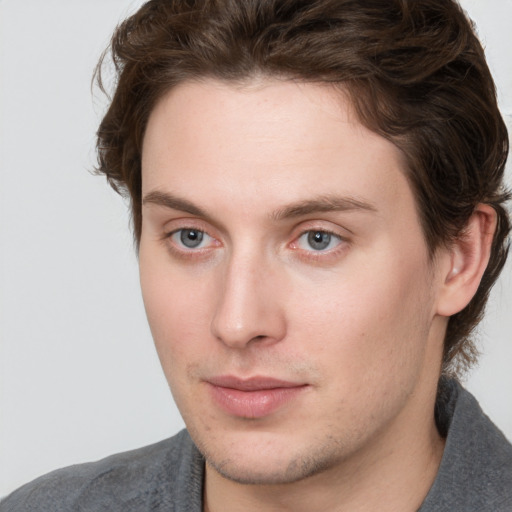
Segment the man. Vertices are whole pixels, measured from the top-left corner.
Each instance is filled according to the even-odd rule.
[[[512,508],[512,447],[452,376],[475,360],[470,334],[481,317],[488,293],[505,262],[510,222],[504,205],[509,196],[502,183],[508,140],[482,50],[458,4],[448,0],[383,1],[156,1],[152,0],[118,28],[111,45],[119,76],[116,91],[98,133],[99,169],[117,190],[127,192],[131,199],[144,302],[161,363],[188,430],[154,446],[50,474],[17,491],[1,503],[0,510],[187,510],[196,511],[277,510],[504,511]]]

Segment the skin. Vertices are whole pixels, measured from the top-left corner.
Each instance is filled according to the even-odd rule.
[[[467,303],[485,263],[471,247],[462,246],[438,251],[433,261],[429,258],[401,153],[394,145],[360,125],[344,95],[326,86],[260,78],[243,86],[207,80],[182,84],[163,97],[151,114],[145,135],[142,160],[143,220],[140,247],[140,276],[146,311],[164,372],[191,436],[206,458],[205,511],[259,510],[417,510],[429,490],[440,462],[444,442],[436,430],[433,411],[447,317]],[[304,386],[293,398],[262,418],[241,417],[225,412],[213,398],[208,380],[220,375],[272,377]],[[491,231],[492,215],[484,208],[474,217],[475,239],[487,241],[482,232]],[[327,248],[311,247],[310,233],[332,233]],[[185,247],[181,234],[203,232],[203,240],[197,248]],[[477,277],[463,280],[468,267]]]

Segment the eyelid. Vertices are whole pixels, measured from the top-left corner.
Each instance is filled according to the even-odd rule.
[[[350,229],[327,220],[319,219],[314,219],[312,220],[306,220],[295,226],[292,236],[294,240],[307,233],[316,231],[329,234],[339,238],[344,241],[348,241],[353,234]]]
[[[193,218],[186,217],[184,218],[174,219],[166,223],[163,227],[163,231],[160,240],[171,254],[175,257],[187,259],[206,257],[212,250],[222,246],[217,236],[212,234],[212,230],[201,221]],[[196,248],[188,248],[172,239],[178,232],[192,230],[203,232],[204,236],[209,237],[207,245]]]
[[[213,229],[209,225],[197,218],[189,217],[184,216],[170,220],[162,224],[162,239],[166,239],[178,232],[182,230],[195,230],[200,231],[208,235],[213,238],[219,238],[212,234]]]
[[[196,228],[186,227],[182,227],[184,228],[179,228],[171,232],[166,237],[171,240],[179,249],[185,252],[189,252],[196,251],[207,248],[202,246],[203,242],[209,245],[208,240],[210,238],[210,242],[215,239],[205,231]],[[188,247],[180,241],[174,238],[181,232],[185,232],[188,231],[194,231],[202,234],[202,236],[198,247]]]
[[[334,238],[339,240],[339,242],[343,242],[345,239],[340,234],[327,229],[311,228],[301,231],[298,236],[295,237],[292,243],[297,244],[300,239],[306,235],[310,233],[321,233],[329,235]],[[324,250],[320,250],[316,251],[311,247],[311,252],[328,252],[334,249]],[[308,251],[307,249],[303,249],[297,246],[298,249]]]
[[[293,250],[297,257],[307,263],[332,263],[333,259],[337,259],[347,250],[350,245],[350,231],[342,227],[336,227],[330,222],[326,223],[322,221],[308,221],[299,225],[296,229],[291,243],[287,246]],[[307,249],[300,247],[298,242],[302,236],[314,231],[328,234],[336,238],[339,242],[333,248],[321,250]]]

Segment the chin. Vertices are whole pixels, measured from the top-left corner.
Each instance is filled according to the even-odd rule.
[[[335,466],[339,461],[339,455],[329,443],[319,446],[310,446],[302,452],[297,448],[297,443],[290,442],[288,446],[284,443],[262,441],[251,443],[248,439],[247,443],[242,443],[238,446],[231,444],[222,447],[218,446],[208,446],[209,443],[196,443],[205,457],[207,464],[224,478],[245,485],[271,485],[288,484],[300,481],[325,471]]]
[[[217,465],[210,460],[207,461],[208,465],[216,471],[223,477],[234,482],[245,485],[282,485],[295,483],[323,472],[330,468],[332,464],[325,461],[318,461],[303,459],[295,459],[287,464],[282,464],[282,469],[278,463],[275,467],[256,468],[252,467],[250,468],[236,464],[223,464]]]

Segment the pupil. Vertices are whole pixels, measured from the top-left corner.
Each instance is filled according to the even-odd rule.
[[[196,230],[183,230],[180,237],[181,241],[186,247],[190,248],[194,248],[200,245],[203,238],[203,232]]]
[[[324,249],[329,246],[331,239],[331,235],[328,233],[318,231],[309,233],[308,238],[308,242],[312,248],[316,250],[320,250]]]

